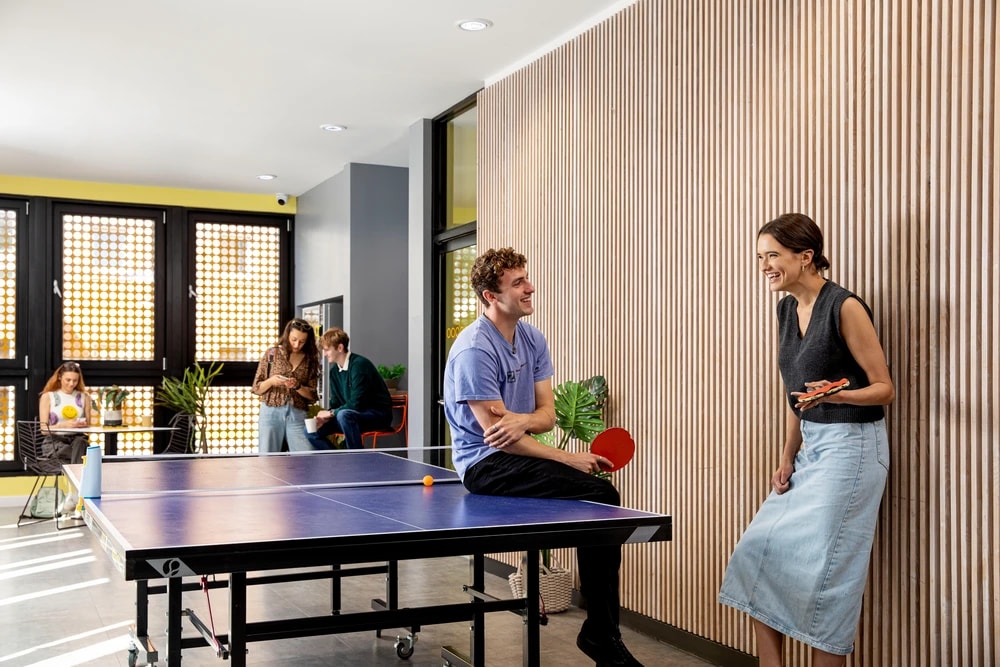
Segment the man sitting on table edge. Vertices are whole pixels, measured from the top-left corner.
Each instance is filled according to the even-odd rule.
[[[323,355],[330,364],[327,392],[329,398],[328,409],[319,411],[316,416],[318,427],[316,433],[305,433],[315,450],[331,449],[329,435],[343,434],[347,449],[362,449],[362,431],[389,429],[392,419],[392,408],[391,397],[385,383],[374,364],[367,358],[349,351],[349,335],[340,328],[331,328],[324,332],[319,342]]]
[[[609,481],[593,475],[611,462],[591,452],[571,452],[542,444],[530,436],[551,430],[555,425],[552,361],[544,334],[520,318],[533,314],[534,287],[527,277],[526,258],[510,248],[490,249],[476,259],[470,274],[471,286],[485,307],[485,312],[458,335],[450,351],[444,378],[444,408],[451,430],[455,468],[469,492],[488,495],[587,500],[610,505],[620,505],[619,493]],[[577,556],[582,595],[587,601],[587,615],[577,639],[577,647],[601,667],[642,667],[623,644],[619,628],[619,574],[621,551],[620,545],[578,547]]]

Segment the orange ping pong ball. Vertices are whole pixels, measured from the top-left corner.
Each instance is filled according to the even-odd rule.
[[[434,478],[430,475],[427,475],[423,477],[422,481],[424,486],[432,486],[434,482]]]

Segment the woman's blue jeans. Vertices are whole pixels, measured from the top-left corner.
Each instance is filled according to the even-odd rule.
[[[259,453],[272,453],[281,451],[283,441],[287,440],[289,451],[310,451],[314,448],[305,436],[304,427],[305,411],[297,409],[290,402],[280,407],[272,407],[261,403],[259,417]]]

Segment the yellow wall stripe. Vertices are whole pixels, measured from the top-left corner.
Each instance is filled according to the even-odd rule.
[[[273,194],[252,194],[147,186],[116,184],[27,177],[0,174],[0,193],[8,195],[39,196],[57,198],[153,205],[166,205],[225,210],[260,212],[272,212],[295,215],[297,202],[295,197],[291,197],[285,206],[278,205]]]

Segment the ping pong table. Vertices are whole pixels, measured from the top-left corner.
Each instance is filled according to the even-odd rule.
[[[248,642],[391,628],[411,628],[412,634],[422,625],[472,621],[469,655],[444,646],[441,655],[452,665],[485,665],[484,620],[488,612],[513,611],[524,615],[523,665],[539,666],[538,550],[542,549],[671,540],[671,516],[579,501],[487,496],[468,494],[453,471],[373,449],[259,456],[189,457],[152,457],[141,460],[106,460],[102,466],[102,497],[84,500],[84,518],[126,580],[136,581],[136,621],[132,629],[133,640],[152,665],[160,657],[148,633],[150,581],[165,579],[168,611],[165,651],[168,665],[180,665],[181,649],[208,645],[237,667],[246,665]],[[390,566],[389,602],[373,600],[373,611],[340,613],[339,575],[342,564],[384,563],[394,567],[398,560],[472,555],[472,582],[462,590],[470,597],[468,603],[401,607],[395,598],[395,568]],[[248,572],[331,567],[335,589],[330,613],[314,617],[247,622]],[[225,574],[228,588],[229,633],[217,634],[182,605],[182,592],[198,587],[183,578]],[[485,593],[484,553],[526,551],[525,598],[501,600]],[[410,657],[414,634],[396,646],[400,658]],[[70,482],[79,486],[84,466],[67,465]],[[182,637],[181,628],[185,615],[200,635]],[[435,479],[430,487],[421,482],[426,474]]]

